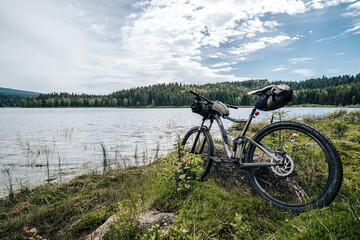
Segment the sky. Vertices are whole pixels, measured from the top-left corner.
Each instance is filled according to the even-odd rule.
[[[347,74],[354,75],[360,73],[360,1],[348,0],[220,0],[154,0],[150,1],[120,0],[13,0],[0,2],[0,87],[12,88],[40,92],[65,92],[103,94],[134,87],[173,82],[188,84],[198,84],[257,79],[296,81],[325,76],[329,77]]]

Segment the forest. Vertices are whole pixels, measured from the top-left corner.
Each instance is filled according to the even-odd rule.
[[[293,101],[288,105],[297,105],[310,104],[336,106],[341,106],[356,105],[360,104],[360,74],[356,75],[346,75],[334,77],[329,77],[315,78],[297,82],[291,81],[281,81],[253,80],[234,82],[230,82],[210,83],[202,85],[174,83],[164,84],[159,84],[143,87],[139,87],[117,91],[107,95],[97,95],[66,93],[55,93],[42,94],[29,98],[24,98],[16,96],[0,94],[0,107],[162,107],[171,106],[176,107],[185,106],[189,106],[193,100],[193,95],[187,93],[189,89],[198,92],[209,99],[218,100],[228,104],[243,106],[252,106],[256,97],[247,95],[246,92],[272,84],[278,84],[283,83],[290,84],[294,92],[294,96]]]

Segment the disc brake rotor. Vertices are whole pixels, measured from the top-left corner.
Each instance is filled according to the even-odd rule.
[[[284,177],[289,176],[294,170],[294,161],[287,155],[285,155],[284,164],[280,166],[272,166],[271,168],[273,172],[277,175]]]

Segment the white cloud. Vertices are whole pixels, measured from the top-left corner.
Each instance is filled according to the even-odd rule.
[[[35,90],[41,90],[48,85],[52,85],[53,90],[62,89],[62,90],[74,88],[79,89],[85,82],[85,77],[91,77],[85,73],[90,68],[89,63],[96,54],[92,51],[101,47],[107,48],[102,44],[87,38],[88,37],[81,26],[74,24],[63,11],[67,7],[60,2],[51,3],[42,1],[40,4],[34,6],[33,2],[13,0],[10,5],[2,1],[0,4],[0,27],[1,29],[0,48],[1,55],[0,60],[1,78],[5,78],[11,80],[11,85],[19,88],[24,87]]]
[[[346,54],[342,52],[337,53],[331,54],[331,56],[341,56]]]
[[[351,3],[355,1],[356,0],[312,0],[306,3],[306,7],[308,10],[315,9],[323,9],[323,8],[336,6],[343,3]]]
[[[227,62],[219,62],[210,66],[213,68],[216,68],[221,67],[228,66],[231,64]]]
[[[345,17],[354,18],[351,28],[348,29],[344,31],[341,35],[351,34],[355,35],[360,33],[360,18],[359,20],[360,12],[360,2],[356,2],[352,4],[351,4],[347,7],[347,11],[342,15]]]
[[[283,67],[277,67],[272,69],[269,71],[275,72],[280,71],[287,70],[287,68]]]
[[[294,73],[302,76],[303,77],[310,77],[315,75],[314,71],[311,69],[296,69],[292,71]]]
[[[358,17],[360,14],[360,2],[357,2],[352,4],[347,7],[347,12],[346,12],[342,15],[345,17]]]
[[[295,64],[307,62],[313,60],[312,58],[304,57],[300,58],[292,58],[288,60],[293,64]]]
[[[234,70],[234,68],[228,67],[224,68],[219,68],[214,71],[219,72],[229,72],[233,70]]]
[[[342,72],[340,71],[339,70],[339,69],[332,68],[330,69],[325,70],[330,74],[338,74]]]
[[[292,40],[289,36],[281,35],[274,37],[265,37],[261,38],[257,41],[247,43],[243,44],[238,48],[228,51],[232,54],[243,56],[245,56],[257,51],[258,51],[272,45],[279,44],[283,42],[288,40]]]

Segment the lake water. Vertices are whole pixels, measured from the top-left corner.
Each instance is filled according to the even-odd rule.
[[[64,180],[91,171],[103,171],[105,153],[106,161],[114,168],[148,164],[156,159],[158,155],[163,155],[173,148],[177,138],[184,135],[188,129],[200,124],[202,117],[192,113],[190,108],[138,109],[102,108],[0,108],[0,197],[9,193],[10,186],[14,190],[24,187],[31,187],[53,181]],[[321,115],[335,110],[337,108],[283,108],[288,111],[290,116],[315,115]],[[252,108],[241,108],[237,110],[231,109],[231,117],[238,118],[248,118]],[[265,120],[270,118],[271,112],[261,112],[256,120]],[[214,126],[213,134],[215,138],[221,136]],[[225,128],[231,126],[231,122],[224,121]]]

